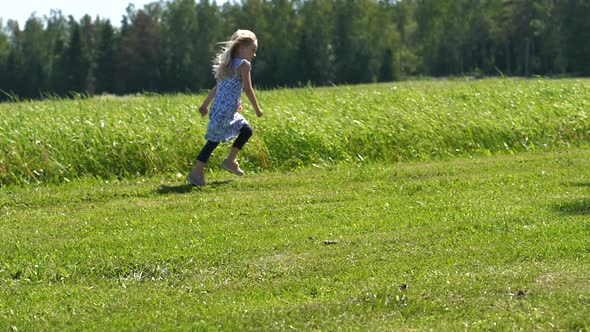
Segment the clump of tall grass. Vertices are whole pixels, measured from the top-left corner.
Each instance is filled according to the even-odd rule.
[[[271,157],[271,163],[292,166],[346,160],[417,160],[475,154],[511,153],[572,145],[584,145],[590,142],[590,80],[537,80],[503,79],[475,81],[429,81],[333,88],[293,90],[286,91],[284,96],[267,96],[277,99],[277,122],[261,124],[262,133]]]
[[[255,130],[255,135],[241,155],[241,163],[248,169],[269,168],[283,170],[341,162],[422,160],[479,154],[510,153],[550,148],[587,145],[590,141],[590,80],[492,79],[477,81],[428,81],[320,88],[285,89],[259,92],[259,99],[265,111],[265,117],[257,119],[246,102],[244,111]],[[60,182],[84,176],[104,178],[150,175],[165,172],[187,172],[203,143],[207,120],[198,114],[198,107],[204,96],[171,95],[164,96],[100,98],[0,104],[0,185],[39,182]],[[218,163],[225,153],[221,145],[210,163]]]

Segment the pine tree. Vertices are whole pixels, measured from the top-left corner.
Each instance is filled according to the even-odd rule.
[[[87,48],[86,47],[79,24],[70,16],[69,20],[70,30],[70,40],[63,53],[62,69],[65,74],[65,82],[64,87],[66,93],[88,93],[88,87],[87,85],[90,68],[90,61]]]
[[[44,65],[47,61],[47,54],[44,45],[45,36],[42,23],[39,18],[32,16],[27,20],[22,36],[23,64],[23,75],[26,79],[27,83],[22,85],[21,96],[27,98],[39,98],[46,89],[47,74],[44,69]]]
[[[102,93],[109,92],[113,93],[115,91],[115,87],[114,83],[116,71],[115,40],[115,32],[109,19],[103,23],[100,24],[98,45],[96,51],[96,65],[94,73],[96,80],[96,93]]]
[[[10,83],[7,78],[8,78],[8,59],[11,49],[9,42],[8,37],[4,32],[3,22],[0,18],[0,101],[6,100],[9,97],[5,94],[10,90]]]
[[[194,56],[196,48],[203,46],[197,44],[196,40],[198,27],[197,22],[196,3],[192,0],[178,0],[170,3],[164,16],[163,23],[163,37],[165,65],[164,82],[165,80],[166,90],[179,91],[194,90],[197,77],[194,63],[197,59]]]

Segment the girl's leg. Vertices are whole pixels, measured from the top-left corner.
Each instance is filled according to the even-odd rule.
[[[197,161],[196,165],[186,178],[187,181],[193,185],[198,186],[205,185],[204,174],[204,169],[206,164],[214,149],[218,146],[219,142],[207,141],[207,142],[197,157]]]
[[[240,133],[239,135],[234,142],[232,148],[237,148],[238,151],[241,150],[253,134],[253,130],[250,126],[246,124],[240,129]],[[235,160],[235,156],[233,159]]]
[[[197,160],[205,164],[206,164],[209,158],[214,150],[219,144],[219,142],[207,141],[207,142],[197,157]]]
[[[235,174],[239,175],[243,175],[245,173],[240,169],[236,159],[239,152],[247,142],[253,133],[252,128],[248,125],[244,125],[240,130],[240,134],[234,142],[230,151],[227,158],[222,162],[221,167]]]

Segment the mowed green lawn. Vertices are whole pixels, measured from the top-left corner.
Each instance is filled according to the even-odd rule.
[[[185,185],[182,177],[163,175],[142,179],[114,181],[84,180],[66,184],[3,188],[0,192],[0,331],[81,330],[419,330],[545,330],[586,331],[590,329],[590,149],[565,149],[557,151],[415,163],[349,163],[292,172],[262,172],[238,178],[214,169],[208,174],[211,185],[197,190]]]

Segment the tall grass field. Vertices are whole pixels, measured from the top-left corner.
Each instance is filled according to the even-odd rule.
[[[207,121],[197,113],[204,95],[105,97],[75,100],[27,101],[0,104],[0,331],[535,331],[590,331],[590,79],[492,79],[475,81],[433,80],[372,85],[257,91],[266,116],[257,119],[247,103],[244,111],[256,133],[239,157],[247,176],[237,177],[217,167],[230,145],[219,146],[207,172],[208,186],[193,188],[183,180],[202,144]]]
[[[255,129],[255,136],[240,160],[247,169],[291,170],[312,165],[321,166],[344,162],[428,160],[461,156],[533,151],[587,145],[590,137],[590,80],[547,80],[492,79],[477,81],[428,81],[359,86],[264,91],[257,93],[267,115],[258,120],[246,101],[244,113]],[[205,95],[180,95],[118,98],[101,98],[0,104],[0,185],[46,182],[58,183],[86,176],[108,179],[188,171],[204,141],[207,119],[199,116],[198,109]],[[212,162],[216,164],[224,153],[217,152]]]

